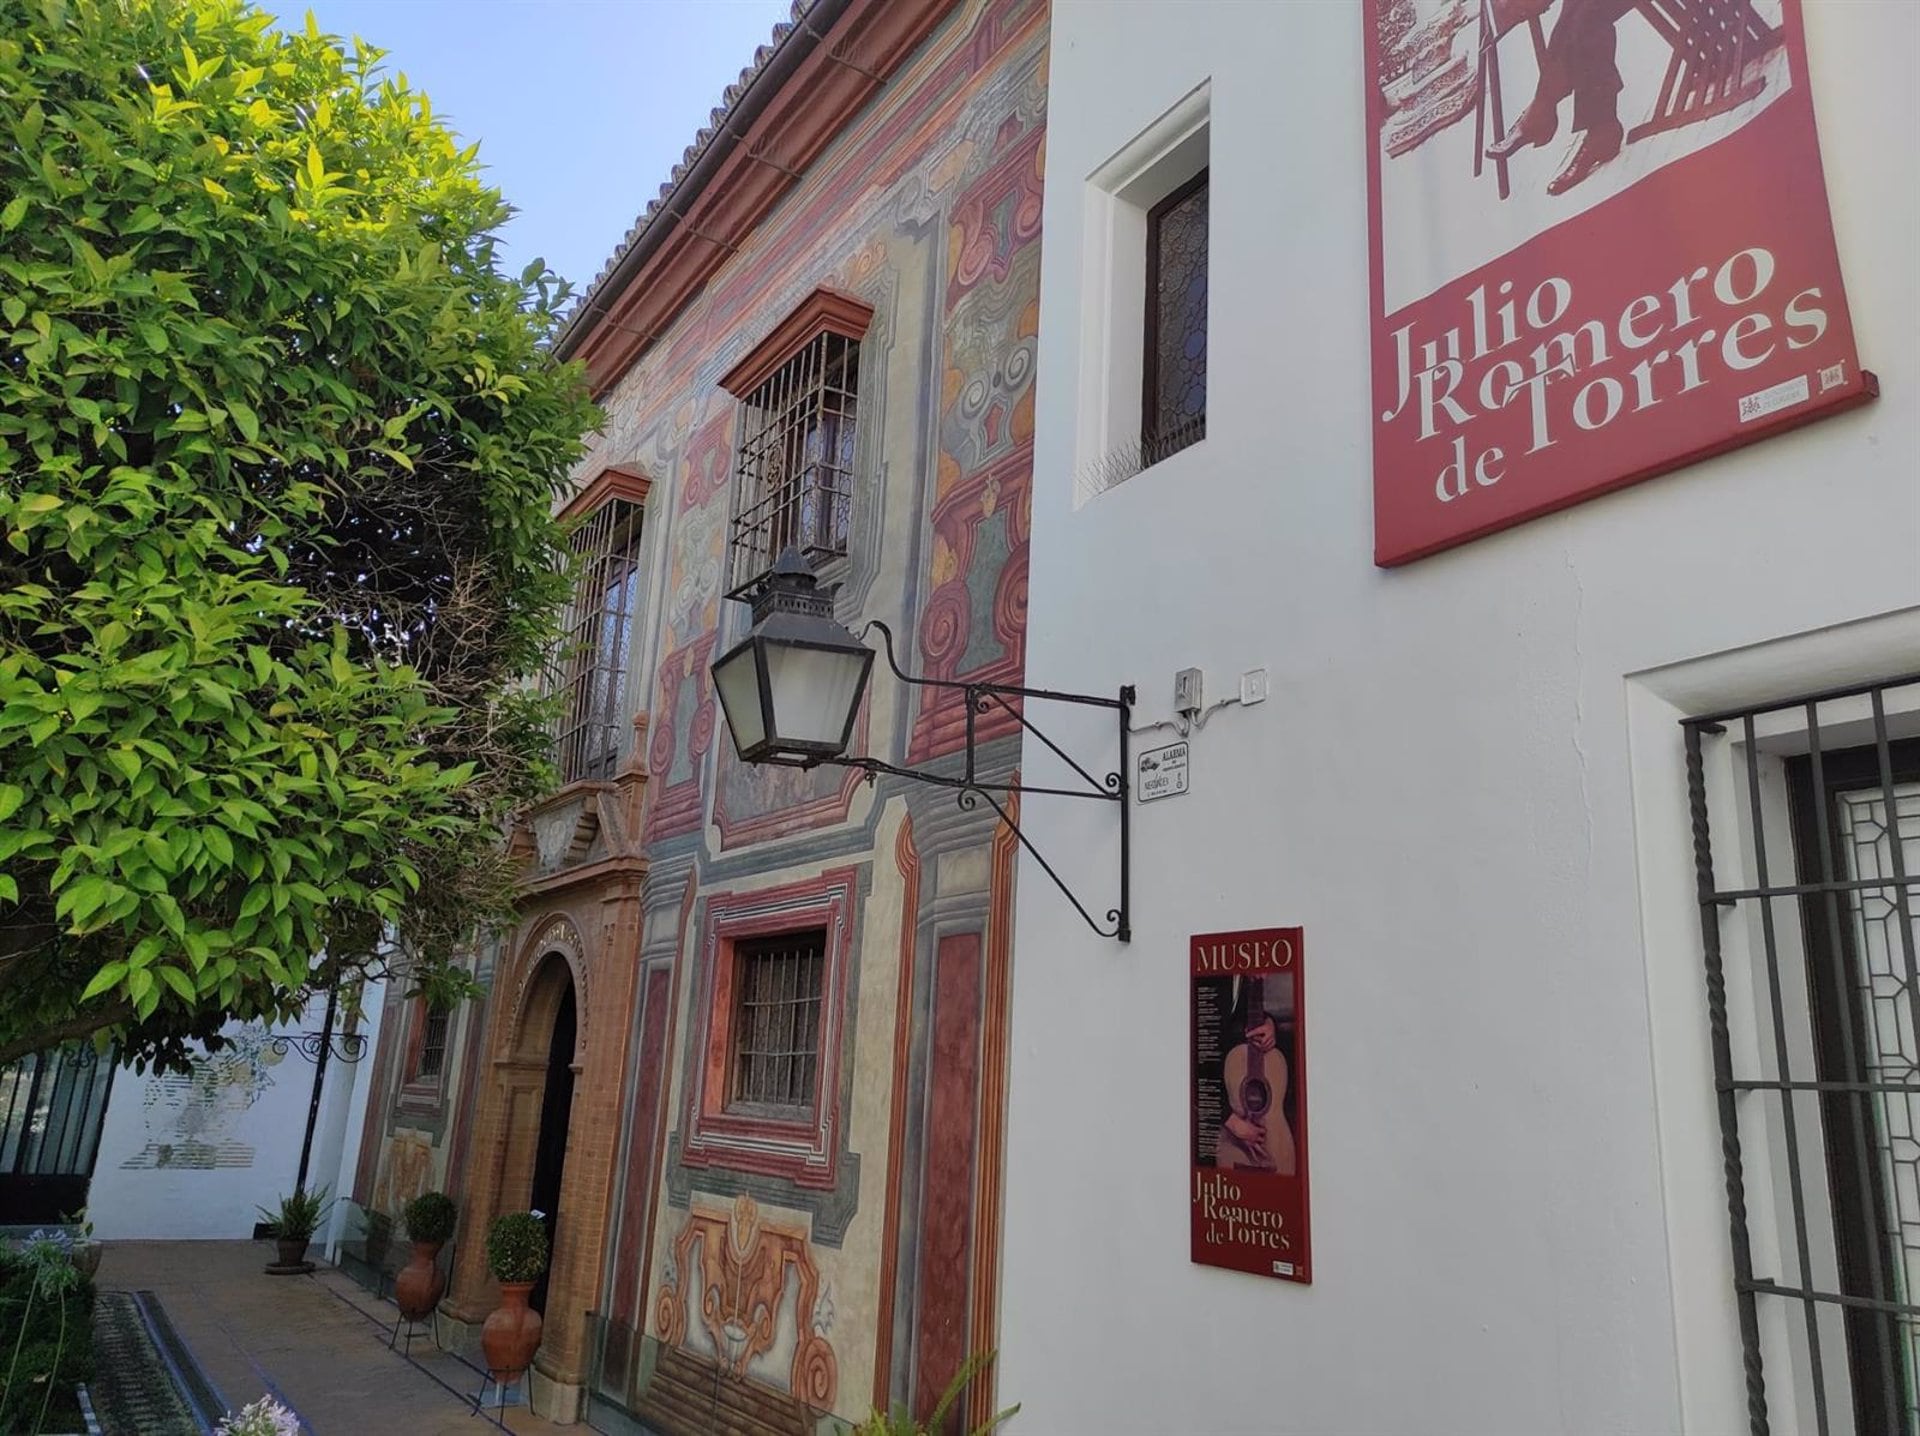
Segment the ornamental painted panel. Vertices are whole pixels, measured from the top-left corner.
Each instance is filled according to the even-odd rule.
[[[1024,667],[1031,448],[1024,444],[939,501],[933,511],[932,587],[920,624],[920,651],[926,673],[946,679],[1020,683]],[[923,690],[908,761],[919,763],[964,746],[967,717],[964,696],[960,691]],[[995,705],[976,717],[976,733],[982,741],[1014,732],[1018,722],[1007,709]]]
[[[727,1209],[696,1201],[672,1242],[655,1311],[655,1332],[666,1345],[688,1349],[714,1362],[732,1379],[751,1379],[790,1393],[812,1410],[831,1410],[838,1388],[838,1363],[830,1338],[835,1317],[832,1290],[825,1286],[803,1228],[765,1218],[752,1197],[742,1194]]]
[[[698,830],[703,810],[702,774],[715,731],[715,704],[709,670],[716,635],[710,631],[690,645],[672,652],[662,663],[659,674],[659,711],[668,719],[655,728],[649,756],[654,788],[646,829],[647,840],[654,841]]]
[[[828,766],[809,769],[741,763],[729,740],[722,738],[713,818],[724,851],[843,823],[849,816],[855,794],[867,779],[860,770]],[[863,704],[847,751],[861,754],[868,750],[868,706]]]
[[[926,601],[919,622],[919,653],[926,673],[943,679],[1018,683],[1023,672],[1029,491],[1032,465],[1033,385],[1038,323],[1039,199],[1044,157],[1041,129],[1009,113],[993,133],[992,157],[980,175],[955,198],[950,225],[939,437]],[[967,719],[964,694],[924,689],[909,748],[909,762],[925,762],[963,745]],[[976,719],[976,735],[983,741],[1017,731],[1013,713],[996,707]]]

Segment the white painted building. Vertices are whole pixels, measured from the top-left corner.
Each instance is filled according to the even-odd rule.
[[[226,1044],[216,1053],[198,1053],[188,1074],[116,1071],[107,1103],[87,1198],[89,1216],[100,1239],[244,1239],[252,1235],[261,1208],[273,1209],[295,1186],[314,1092],[315,1064],[302,1050],[302,1036],[321,1030],[326,999],[317,995],[299,1022],[282,1028],[258,1023],[229,1023]],[[346,1046],[339,1032],[324,1076],[308,1165],[308,1187],[343,1192],[342,1176],[355,1170],[385,984],[375,984],[363,1001],[363,1018],[355,1030],[366,1038],[365,1058],[349,1063],[336,1058]],[[337,1243],[348,1219],[348,1203],[336,1202],[315,1250]]]
[[[1190,791],[1132,809],[1132,942],[1095,937],[1028,857],[1017,908],[999,1393],[1021,1433],[1726,1433],[1750,1429],[1749,1374],[1759,1375],[1773,1432],[1915,1430],[1913,1290],[1920,1281],[1920,1203],[1913,1124],[1912,925],[1892,886],[1718,905],[1732,1080],[1837,1081],[1810,1005],[1832,990],[1861,1042],[1859,1099],[1734,1091],[1751,1277],[1738,1297],[1682,720],[1840,687],[1862,693],[1819,705],[1835,876],[1796,832],[1788,791],[1807,774],[1807,709],[1797,705],[1700,733],[1714,891],[1868,880],[1891,857],[1920,872],[1920,784],[1898,777],[1901,843],[1886,836],[1873,710],[1899,773],[1915,733],[1920,686],[1866,689],[1920,671],[1920,166],[1920,5],[1805,0],[1806,47],[1835,232],[1861,360],[1881,378],[1878,401],[1395,569],[1374,565],[1368,227],[1361,16],[1352,1],[1058,0],[1052,22],[1027,682],[1096,694],[1138,684],[1137,726],[1171,720],[1175,671],[1203,669],[1206,704],[1239,697],[1242,673],[1265,669],[1270,697],[1216,709],[1190,734]],[[1190,1263],[1189,937],[1294,924],[1304,929],[1304,1020],[1311,1028],[1311,1285]],[[1145,214],[1204,168],[1209,192],[1206,437],[1120,482],[1139,423]],[[1034,797],[1020,814],[1027,835],[1097,914],[1116,881],[1113,810]],[[1076,757],[1113,750],[1107,726],[1045,717]],[[1868,1292],[1838,1269],[1862,1239],[1873,1247]],[[1845,789],[1843,754],[1865,746],[1869,769]],[[1865,1137],[1848,1146],[1841,1111],[1870,1113]],[[1027,781],[1050,773],[1029,741]]]

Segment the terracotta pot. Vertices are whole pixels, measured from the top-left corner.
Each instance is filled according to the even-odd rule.
[[[543,1324],[541,1315],[528,1305],[528,1297],[534,1282],[500,1282],[501,1305],[486,1317],[480,1341],[489,1371],[496,1381],[505,1381],[525,1371],[541,1341]]]
[[[444,1243],[439,1242],[413,1241],[411,1260],[395,1279],[394,1297],[401,1314],[410,1321],[420,1321],[431,1315],[444,1294],[447,1279],[437,1266],[437,1256]]]
[[[282,1238],[275,1240],[279,1265],[285,1267],[299,1266],[304,1261],[311,1238]]]

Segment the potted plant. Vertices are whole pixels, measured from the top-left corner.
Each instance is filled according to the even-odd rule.
[[[851,1432],[849,1436],[938,1436],[949,1431],[957,1423],[949,1423],[948,1418],[966,1387],[998,1354],[990,1351],[977,1353],[962,1364],[940,1397],[933,1411],[924,1423],[916,1420],[903,1408],[897,1406],[890,1412],[874,1411],[868,1419]],[[999,1412],[968,1432],[966,1436],[988,1436],[1021,1409],[1017,1404]]]
[[[445,1278],[438,1265],[438,1253],[452,1235],[456,1219],[456,1207],[451,1198],[437,1191],[430,1191],[412,1199],[403,1209],[402,1218],[412,1249],[412,1259],[395,1280],[394,1295],[400,1311],[409,1321],[419,1321],[430,1315],[444,1294]]]
[[[501,1286],[501,1305],[488,1315],[482,1330],[482,1348],[491,1377],[502,1383],[526,1370],[542,1337],[542,1316],[527,1304],[530,1289],[546,1269],[549,1255],[546,1229],[538,1213],[518,1212],[499,1215],[488,1228],[485,1245],[488,1267]]]
[[[264,1219],[268,1234],[276,1241],[278,1261],[266,1269],[273,1274],[290,1274],[310,1269],[305,1260],[308,1245],[331,1207],[325,1188],[311,1193],[297,1188],[293,1193],[282,1198],[277,1211],[257,1208]]]

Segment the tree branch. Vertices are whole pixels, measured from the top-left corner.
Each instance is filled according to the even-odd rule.
[[[0,1066],[12,1063],[36,1052],[46,1050],[127,1021],[133,1016],[132,1005],[124,1002],[95,1008],[29,1036],[0,1041]]]

